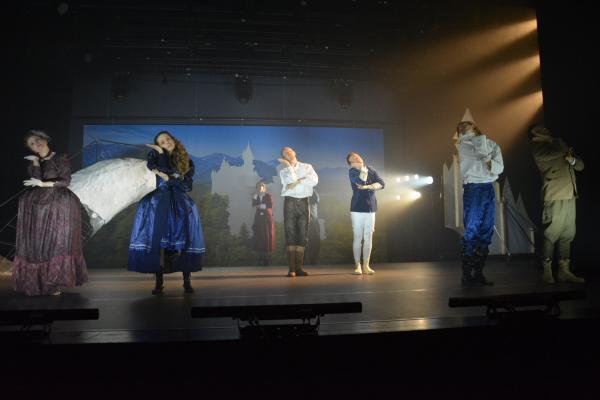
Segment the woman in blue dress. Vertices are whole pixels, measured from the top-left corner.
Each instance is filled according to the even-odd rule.
[[[134,221],[129,249],[128,269],[132,271],[156,274],[156,283],[152,294],[158,295],[163,293],[163,274],[179,271],[183,274],[183,285],[185,293],[194,293],[190,280],[192,272],[202,270],[202,257],[205,251],[203,234],[198,210],[194,202],[187,193],[192,190],[194,165],[182,143],[165,130],[156,135],[153,145],[147,145],[152,148],[148,155],[147,167],[156,175],[156,189],[145,196],[140,200]]]

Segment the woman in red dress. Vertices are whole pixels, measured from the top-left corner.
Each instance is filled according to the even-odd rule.
[[[32,130],[24,138],[26,147],[34,154],[24,158],[29,161],[28,170],[29,179],[24,181],[24,186],[32,187],[19,198],[16,239],[16,252],[13,263],[12,277],[15,290],[30,295],[60,295],[60,287],[70,287],[82,284],[87,281],[87,267],[82,251],[81,218],[81,205],[77,196],[68,189],[71,178],[70,164],[67,156],[55,153],[49,147],[50,138],[45,132]]]

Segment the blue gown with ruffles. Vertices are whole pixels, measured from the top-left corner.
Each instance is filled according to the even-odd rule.
[[[153,273],[161,270],[160,250],[164,249],[164,261],[163,272],[167,273],[176,271],[189,272],[202,270],[202,257],[205,251],[205,247],[200,217],[198,210],[194,202],[188,194],[192,189],[194,170],[194,164],[190,158],[190,169],[185,175],[181,175],[172,167],[167,153],[160,154],[153,149],[148,155],[147,167],[151,170],[156,169],[168,175],[170,179],[166,181],[156,175],[156,189],[145,196],[140,200],[136,213],[130,240],[128,266],[128,270],[145,273]]]

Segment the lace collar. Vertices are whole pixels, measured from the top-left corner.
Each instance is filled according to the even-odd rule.
[[[41,161],[46,161],[50,160],[54,157],[56,153],[52,151],[51,150],[50,154],[43,158],[41,158]]]

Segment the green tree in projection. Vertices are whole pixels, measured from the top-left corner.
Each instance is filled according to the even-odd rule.
[[[228,209],[229,200],[228,197],[214,193],[197,194],[193,192],[193,198],[198,206],[201,217],[205,242],[206,252],[204,256],[204,265],[211,266],[226,266],[230,265],[230,257],[229,250],[232,240],[228,223],[229,214]]]
[[[326,234],[327,238],[321,242],[319,261],[320,264],[352,263],[352,238],[353,238],[350,220],[349,217],[346,219],[340,219],[334,220],[328,219],[326,223]]]
[[[252,246],[251,245],[251,240],[249,230],[245,222],[243,222],[240,228],[239,237],[239,243],[248,247]]]
[[[272,265],[287,265],[287,255],[285,243],[285,235],[283,226],[283,222],[275,222],[275,238],[276,242],[274,251],[272,255],[271,262]]]
[[[244,222],[240,228],[239,235],[231,237],[229,249],[229,261],[230,265],[242,266],[255,265],[257,257],[251,246],[251,240],[249,230],[246,224]]]

